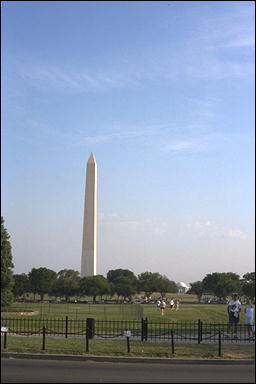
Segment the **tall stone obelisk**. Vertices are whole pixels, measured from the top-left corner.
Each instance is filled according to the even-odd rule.
[[[85,196],[84,209],[83,236],[82,243],[81,271],[81,277],[88,276],[96,275],[97,249],[97,166],[95,158],[92,152],[87,162]]]

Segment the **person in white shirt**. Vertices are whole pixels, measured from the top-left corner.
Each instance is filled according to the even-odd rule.
[[[165,307],[166,309],[166,304],[164,300],[161,300],[160,306],[161,312],[162,317],[164,315]]]
[[[245,316],[246,314],[245,323],[247,326],[248,333],[249,337],[253,336],[254,334],[254,309],[252,303],[250,299],[247,299],[246,301]]]
[[[179,308],[180,301],[177,299],[175,303],[175,307],[176,311],[180,309]]]
[[[237,325],[239,322],[239,315],[241,311],[241,303],[237,294],[235,294],[232,296],[232,300],[228,302],[227,311],[229,316],[229,320],[228,333],[231,329],[234,333],[236,337],[237,331]]]
[[[173,309],[174,305],[174,302],[173,297],[170,301],[170,309]]]

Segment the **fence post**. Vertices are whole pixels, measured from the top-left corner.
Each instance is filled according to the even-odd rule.
[[[218,340],[218,355],[221,356],[221,332],[219,329]]]
[[[143,319],[142,317],[141,322],[141,341],[147,341],[148,335],[148,322],[147,318]]]
[[[201,321],[202,320],[198,319],[198,344],[200,344],[201,340]]]
[[[86,330],[86,352],[89,352],[89,340],[88,335]]]
[[[66,316],[65,321],[65,338],[68,338],[68,316]]]
[[[43,337],[42,350],[45,350],[45,338],[46,328],[47,327],[43,326]]]
[[[92,339],[94,337],[95,331],[95,319],[93,318],[87,318],[86,321],[86,352],[89,352],[89,339]]]
[[[7,345],[7,332],[4,332],[4,349],[6,349]]]
[[[87,318],[86,321],[86,332],[88,336],[89,339],[92,339],[94,337],[95,331],[95,319],[93,318]]]
[[[175,352],[174,347],[174,337],[173,330],[171,330],[171,340],[172,350],[172,354],[176,353]]]
[[[141,318],[141,341],[144,341],[144,331],[143,326],[144,320],[145,319]]]
[[[130,353],[130,340],[128,335],[126,339],[127,339],[127,353]]]

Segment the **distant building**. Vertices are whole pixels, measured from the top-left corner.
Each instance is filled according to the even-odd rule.
[[[178,292],[183,294],[187,292],[191,287],[191,285],[189,284],[187,284],[183,282],[179,282],[176,284],[178,288]]]

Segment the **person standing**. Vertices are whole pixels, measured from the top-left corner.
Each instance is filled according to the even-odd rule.
[[[246,324],[249,337],[254,336],[254,309],[252,303],[250,299],[248,299],[246,300],[245,315],[246,315],[245,324]]]
[[[161,300],[160,306],[161,312],[162,317],[164,315],[165,307],[166,309],[166,304],[164,300]]]
[[[229,318],[228,333],[231,329],[233,333],[234,331],[235,337],[237,337],[237,325],[239,322],[239,317],[241,310],[241,301],[240,303],[238,294],[233,294],[232,299],[228,302],[227,309],[228,314]]]
[[[170,301],[170,309],[172,310],[174,306],[174,301],[173,297]]]

